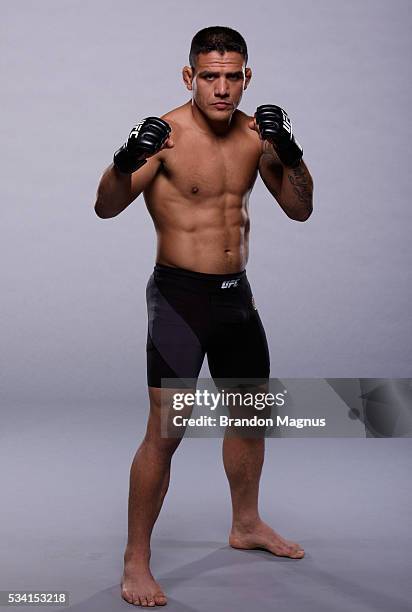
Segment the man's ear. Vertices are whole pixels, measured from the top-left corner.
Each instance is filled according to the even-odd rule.
[[[193,72],[192,68],[188,66],[184,66],[182,70],[182,74],[183,80],[188,90],[192,90]]]
[[[245,77],[244,90],[246,90],[247,86],[248,86],[252,76],[252,71],[248,66],[245,70]]]

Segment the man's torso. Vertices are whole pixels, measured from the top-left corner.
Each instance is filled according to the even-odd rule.
[[[223,137],[212,136],[202,131],[193,120],[189,102],[161,117],[172,126],[172,136],[175,147],[161,151],[162,164],[154,179],[144,193],[145,202],[154,222],[158,240],[156,261],[161,264],[195,270],[201,272],[223,274],[243,270],[247,264],[249,227],[248,200],[256,178],[261,151],[261,143],[257,134],[248,127],[249,117],[239,110],[234,112],[229,132]]]

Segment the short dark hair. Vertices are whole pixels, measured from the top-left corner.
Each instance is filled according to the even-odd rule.
[[[232,28],[221,26],[211,26],[198,31],[192,39],[189,57],[190,66],[194,69],[196,57],[200,53],[207,53],[213,51],[217,51],[221,54],[228,51],[232,51],[240,53],[244,57],[246,65],[248,60],[247,46],[245,41],[241,34]]]

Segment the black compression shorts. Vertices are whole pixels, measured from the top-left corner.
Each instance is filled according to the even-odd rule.
[[[226,378],[268,378],[270,369],[269,352],[265,332],[255,304],[245,270],[232,274],[208,274],[157,264],[148,282],[146,291],[148,316],[147,355],[147,381],[149,386],[162,388],[162,378],[176,379],[175,384],[167,387],[180,387],[182,378],[197,379],[206,353],[210,372],[213,379]]]

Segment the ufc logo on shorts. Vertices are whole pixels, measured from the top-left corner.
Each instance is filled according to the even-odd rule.
[[[290,134],[292,130],[291,126],[291,122],[288,116],[282,108],[283,124],[283,128]]]
[[[222,283],[221,288],[226,288],[235,287],[238,285],[239,279],[232,279],[234,280],[224,281]]]

